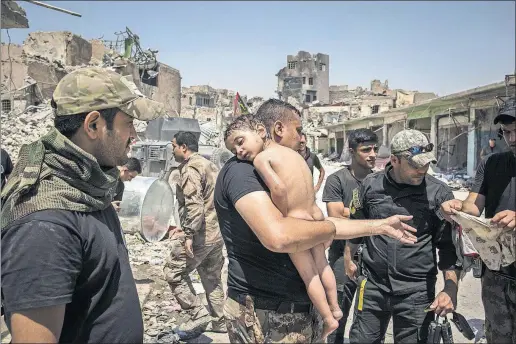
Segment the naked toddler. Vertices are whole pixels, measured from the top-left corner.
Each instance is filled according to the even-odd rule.
[[[270,190],[272,201],[283,215],[308,220],[324,220],[324,215],[316,204],[312,176],[307,164],[300,154],[293,150],[282,146],[270,139],[265,126],[253,119],[252,115],[245,115],[239,117],[229,125],[225,133],[225,138],[226,147],[236,155],[238,159],[253,162],[254,166]],[[338,304],[335,277],[326,259],[324,245],[320,244],[307,251],[294,253],[289,255],[294,265],[305,283],[310,299],[323,318],[324,326],[323,339],[338,327],[338,321],[343,315]]]

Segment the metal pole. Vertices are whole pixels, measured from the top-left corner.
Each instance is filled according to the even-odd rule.
[[[78,13],[67,10],[50,5],[39,1],[31,0],[22,0],[39,6],[40,6],[44,7],[61,12],[73,15],[73,16],[82,17],[82,15]]]

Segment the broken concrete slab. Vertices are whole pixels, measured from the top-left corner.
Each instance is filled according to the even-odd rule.
[[[79,36],[67,31],[61,32],[41,32],[39,31],[30,33],[24,43],[23,48],[24,55],[28,58],[41,59],[63,66],[69,66],[88,65],[92,57],[92,47],[91,43]]]
[[[40,61],[33,60],[27,62],[27,68],[28,66],[27,74],[34,79],[37,83],[39,87],[44,98],[51,99],[54,91],[58,83],[67,73],[65,71],[47,63]]]
[[[14,1],[1,1],[1,11],[0,9],[1,17],[1,29],[24,28],[29,28],[29,25],[25,10],[21,7]]]

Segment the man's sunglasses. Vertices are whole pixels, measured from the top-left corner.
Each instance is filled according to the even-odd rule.
[[[392,152],[392,154],[396,154],[401,153],[406,151],[410,153],[412,155],[416,155],[432,151],[434,147],[434,143],[430,143],[424,146],[414,146],[402,151]]]
[[[372,149],[376,153],[378,153],[379,149],[379,147],[375,145],[375,146],[364,147],[359,149],[360,152],[363,153],[370,153]]]

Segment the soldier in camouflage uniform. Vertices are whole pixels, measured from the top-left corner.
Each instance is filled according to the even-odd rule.
[[[176,192],[179,205],[180,224],[185,236],[174,240],[172,250],[164,270],[167,281],[182,308],[191,310],[191,319],[177,329],[182,337],[188,337],[204,330],[215,332],[226,332],[226,328],[223,313],[224,293],[221,278],[222,268],[224,263],[223,250],[223,243],[213,202],[213,195],[217,173],[217,169],[215,165],[197,153],[198,145],[196,137],[191,132],[178,132],[172,142],[175,160],[182,163],[179,167],[180,177]],[[196,268],[207,296],[208,310],[203,306],[201,299],[195,294],[189,275]]]
[[[512,98],[505,101],[494,120],[494,124],[501,123],[500,133],[505,140],[510,150],[506,152],[492,154],[482,159],[476,171],[475,182],[465,202],[456,199],[445,202],[442,206],[443,213],[450,217],[454,211],[461,211],[474,216],[480,216],[485,210],[485,218],[491,219],[491,223],[503,228],[506,233],[505,238],[512,236],[512,252],[516,252],[515,242],[516,230],[516,98]],[[483,264],[482,283],[482,297],[485,313],[485,332],[488,343],[516,343],[516,261],[496,268],[487,260],[491,257],[484,257],[480,257],[489,263]],[[499,251],[504,248],[499,242],[493,241]]]

